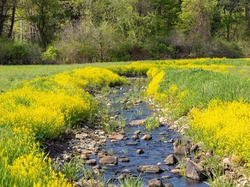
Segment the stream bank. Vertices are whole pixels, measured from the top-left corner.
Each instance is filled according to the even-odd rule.
[[[84,178],[75,183],[79,186],[108,186],[121,185],[121,181],[126,177],[133,178],[138,178],[141,182],[142,186],[150,186],[149,181],[153,183],[157,183],[161,186],[173,186],[180,187],[184,186],[197,187],[205,187],[210,186],[205,183],[198,180],[192,180],[182,176],[185,163],[184,159],[187,155],[186,148],[194,146],[187,140],[180,140],[180,135],[174,130],[170,128],[168,124],[162,122],[158,128],[148,131],[143,125],[144,121],[156,115],[158,109],[151,105],[141,100],[140,93],[146,88],[142,85],[134,84],[113,88],[104,96],[96,93],[96,98],[100,100],[103,105],[99,106],[106,110],[109,118],[104,125],[106,131],[119,131],[108,136],[104,130],[90,128],[86,125],[82,124],[81,128],[76,129],[65,135],[66,137],[63,143],[54,141],[48,142],[47,151],[55,162],[57,168],[62,168],[64,164],[68,162],[73,158],[77,157],[85,162],[85,169],[78,173],[78,178]],[[91,173],[92,178],[99,179],[103,183],[94,182],[90,177],[85,175]],[[185,146],[183,151],[183,146],[178,145],[182,142]],[[190,162],[192,167],[193,162]]]

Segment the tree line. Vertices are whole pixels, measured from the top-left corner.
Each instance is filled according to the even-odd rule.
[[[9,64],[50,63],[75,63],[113,61],[177,58],[216,57],[227,57],[234,58],[248,56],[250,52],[250,0],[0,0],[0,64]]]

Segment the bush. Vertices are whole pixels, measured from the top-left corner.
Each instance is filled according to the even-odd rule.
[[[40,62],[39,59],[39,58],[41,54],[41,49],[36,45],[35,45],[20,41],[15,41],[4,39],[0,39],[0,64],[7,65],[13,65],[32,64],[36,64]]]
[[[202,50],[201,55],[202,53],[202,57],[217,57],[238,58],[244,57],[244,54],[241,48],[234,42],[230,42],[218,39],[217,39],[209,43],[205,46],[203,46],[201,50]]]
[[[52,64],[56,63],[57,60],[59,55],[59,51],[56,47],[52,46],[48,46],[46,50],[42,55],[41,58],[43,62],[44,63],[48,64]]]

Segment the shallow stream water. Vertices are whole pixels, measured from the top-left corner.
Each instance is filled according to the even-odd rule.
[[[114,179],[120,175],[122,170],[127,169],[131,171],[133,175],[140,177],[143,181],[143,185],[146,186],[148,181],[154,178],[168,178],[163,180],[164,184],[168,183],[172,183],[176,187],[208,187],[209,185],[203,182],[196,181],[190,180],[177,174],[172,173],[171,170],[175,168],[174,166],[169,166],[164,164],[164,160],[168,155],[173,154],[173,144],[167,141],[171,139],[176,139],[179,137],[178,133],[172,130],[169,130],[166,126],[162,126],[156,129],[151,131],[147,131],[144,126],[138,126],[134,127],[126,125],[125,129],[126,135],[129,138],[127,139],[115,142],[107,141],[105,146],[101,147],[104,149],[112,153],[119,158],[123,156],[129,158],[130,162],[123,163],[118,161],[118,165],[114,166],[107,167],[105,170],[105,175],[106,179],[114,178]],[[147,104],[140,101],[138,104],[131,107],[127,107],[126,103],[122,105],[121,100],[130,94],[139,94],[139,90],[134,91],[132,86],[126,86],[122,89],[118,88],[114,88],[116,91],[109,95],[108,97],[110,104],[110,114],[119,116],[126,120],[126,124],[133,120],[144,119],[150,117],[155,113],[154,109]],[[137,167],[141,165],[156,165],[158,164],[161,163],[160,167],[164,172],[157,174],[141,174],[137,172]],[[141,130],[142,132],[146,132],[152,136],[152,140],[148,141],[140,140],[134,140],[130,138],[136,130]],[[145,152],[142,154],[137,154],[136,151],[137,149],[141,149]],[[137,145],[131,146],[126,144],[133,141]],[[113,184],[118,184],[118,181],[114,181]],[[140,138],[144,135],[140,134],[139,136]],[[91,157],[96,158],[94,155]]]

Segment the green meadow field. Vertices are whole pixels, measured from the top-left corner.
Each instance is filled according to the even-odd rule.
[[[98,102],[88,91],[93,91],[97,88],[126,84],[126,76],[146,75],[149,82],[146,92],[147,97],[153,98],[156,103],[165,109],[161,113],[171,123],[178,121],[178,128],[182,128],[183,124],[189,126],[187,133],[196,143],[201,142],[205,151],[213,150],[214,154],[222,158],[226,157],[232,160],[235,168],[244,167],[243,173],[237,173],[248,177],[250,161],[250,59],[205,59],[171,60],[115,63],[101,63],[78,65],[0,66],[0,88],[1,92],[0,99],[0,186],[73,186],[64,174],[53,170],[53,164],[49,158],[45,156],[40,144],[46,139],[54,139],[59,137],[66,129],[71,128],[77,122],[81,120],[92,120],[93,116],[98,110]],[[220,175],[216,175],[211,184],[219,187],[222,183],[219,179]],[[209,165],[206,161],[206,167],[212,167],[216,162],[219,167],[218,159],[210,159]],[[222,182],[226,185],[234,185],[235,181]],[[219,168],[213,166],[213,172],[216,173]]]

